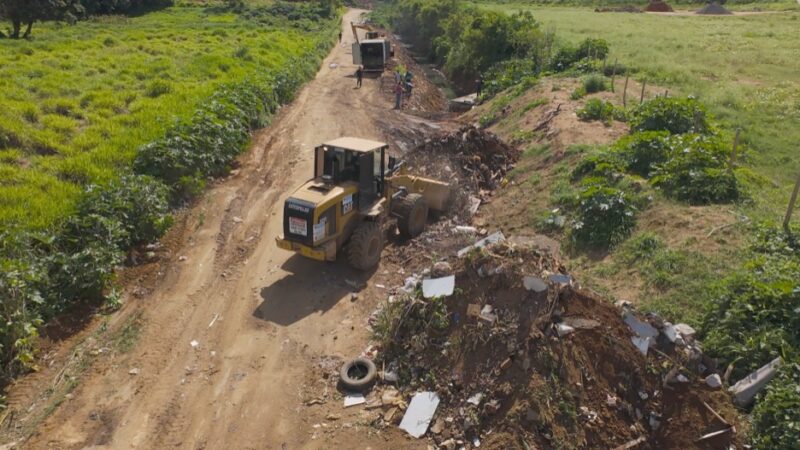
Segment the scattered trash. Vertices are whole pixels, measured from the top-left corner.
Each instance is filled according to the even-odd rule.
[[[563,285],[567,285],[571,283],[571,278],[569,275],[559,274],[550,274],[548,278],[549,278],[550,282],[557,284]]]
[[[646,337],[632,336],[631,339],[633,343],[639,350],[644,356],[647,356],[651,340],[651,337]]]
[[[467,402],[474,405],[479,406],[482,399],[483,399],[484,395],[483,393],[476,393],[467,399]]]
[[[575,328],[566,324],[562,322],[555,325],[557,331],[558,337],[562,337],[571,333],[575,331]]]
[[[494,323],[497,319],[497,315],[493,311],[493,307],[487,303],[482,309],[479,315],[480,318],[490,323]]]
[[[523,284],[526,290],[533,291],[538,293],[543,292],[547,290],[547,285],[544,281],[539,278],[530,276],[525,276],[523,280]]]
[[[381,284],[375,284],[375,287],[382,289],[385,289],[385,285]]]
[[[683,323],[678,324],[674,325],[675,330],[684,338],[693,338],[696,332],[691,326]]]
[[[706,377],[705,381],[708,386],[715,389],[720,387],[722,386],[722,382],[721,377],[717,374],[713,374]]]
[[[480,439],[476,436],[477,437],[473,437],[472,443],[474,448],[480,447],[481,443]]]
[[[607,395],[606,404],[611,407],[616,407],[616,406],[618,402],[618,398],[615,396],[608,394]]]
[[[660,427],[661,423],[661,416],[655,412],[651,412],[649,416],[648,423],[650,427],[650,429],[654,431],[656,430]]]
[[[192,340],[190,343],[191,347],[197,349],[199,345],[199,342],[195,340]]]
[[[733,431],[733,427],[729,427],[724,429],[706,434],[697,439],[695,442],[698,442],[716,437]]]
[[[633,448],[646,441],[646,437],[642,436],[638,438],[620,446],[614,448],[613,450],[627,450]]]
[[[382,406],[400,406],[404,404],[404,401],[402,396],[398,390],[392,388],[384,391],[381,395],[381,402]]]
[[[449,276],[453,274],[452,266],[448,263],[444,261],[440,261],[435,263],[432,270],[431,270],[430,274],[432,278],[440,278]]]
[[[446,277],[433,279],[427,279],[423,280],[422,284],[423,298],[432,298],[452,295],[455,285],[455,275],[451,275]]]
[[[479,249],[505,240],[505,237],[501,231],[498,231],[486,237],[467,247],[463,248],[457,252],[457,256],[461,257],[465,255],[474,249]]]
[[[734,395],[734,403],[742,407],[748,406],[752,402],[756,395],[764,389],[769,382],[774,378],[777,373],[778,369],[782,364],[782,358],[778,357],[772,361],[747,376],[728,389]]]
[[[366,403],[366,399],[364,395],[360,393],[347,393],[344,398],[344,406],[345,408],[361,404]]]
[[[592,422],[597,419],[598,415],[597,412],[590,410],[588,407],[584,406],[580,406],[581,416],[589,422]]]
[[[453,229],[457,232],[472,234],[476,234],[478,231],[476,227],[472,226],[457,226]]]
[[[208,326],[208,328],[211,328],[215,323],[219,317],[219,314],[215,314]]]
[[[127,372],[131,375],[138,375],[140,373],[140,369],[138,368],[134,368],[128,371],[130,372]]]
[[[592,329],[596,328],[600,326],[600,322],[592,319],[588,319],[579,317],[568,317],[564,319],[564,323],[574,328],[579,329]]]
[[[479,317],[481,313],[481,308],[479,304],[468,304],[466,313],[468,317]]]
[[[408,293],[412,293],[416,288],[419,283],[419,279],[415,274],[414,276],[408,277],[405,280],[404,286],[399,289],[402,291]]]
[[[350,297],[351,302],[353,302],[357,300],[359,296],[358,297],[358,293],[354,292],[351,292]]]
[[[676,378],[677,382],[683,383],[687,383],[690,381],[686,376],[682,374],[678,374]]]
[[[471,216],[474,216],[477,212],[481,204],[481,199],[470,195],[469,199],[470,203],[470,207],[469,211]]]
[[[399,427],[401,429],[409,433],[412,437],[419,438],[425,434],[438,406],[440,400],[438,396],[435,392],[418,392],[412,399]]]
[[[441,434],[441,433],[444,429],[445,423],[441,418],[437,418],[434,424],[430,429],[433,434]]]
[[[337,63],[330,63],[329,66],[330,69],[335,69],[339,67],[339,64]]]
[[[188,258],[187,257],[182,255],[183,256],[179,256],[178,260],[181,261],[186,261]]]
[[[232,219],[234,223],[242,223],[243,221],[243,219],[239,217],[233,217],[233,219]]]
[[[630,311],[625,311],[623,318],[625,322],[631,329],[635,334],[643,338],[654,338],[658,335],[658,331],[651,325],[636,318],[634,314]]]
[[[377,376],[377,369],[374,363],[369,359],[364,357],[360,357],[344,363],[339,372],[341,385],[348,391],[357,392],[361,392],[371,387]]]

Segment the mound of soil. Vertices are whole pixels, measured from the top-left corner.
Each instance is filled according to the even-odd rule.
[[[733,13],[728,10],[721,5],[717,3],[711,3],[696,11],[696,14],[711,15],[730,15]]]
[[[444,299],[425,300],[413,291],[405,295],[400,288],[383,310],[383,334],[388,337],[380,353],[378,364],[399,375],[398,390],[406,399],[418,391],[435,391],[441,399],[428,434],[440,448],[476,447],[480,440],[485,448],[561,448],[566,441],[576,448],[614,448],[636,441],[636,449],[725,448],[739,438],[731,431],[714,440],[694,441],[707,433],[729,428],[737,417],[726,392],[709,388],[701,378],[709,369],[694,371],[689,349],[694,345],[689,339],[682,347],[671,343],[661,334],[646,357],[632,344],[632,332],[621,316],[623,311],[594,294],[581,289],[550,254],[527,246],[501,243],[458,259],[450,258],[451,268],[437,263],[432,272],[451,271],[455,276],[455,293]],[[398,422],[401,415],[393,415],[386,424]],[[658,329],[658,318],[648,319]]]
[[[476,198],[484,202],[489,200],[492,191],[501,185],[507,173],[512,169],[520,154],[519,150],[507,144],[494,134],[471,126],[464,126],[458,130],[429,140],[407,153],[404,158],[410,173],[450,181],[454,195],[451,202],[451,209],[456,217],[464,219],[470,217],[470,206]]]
[[[645,11],[650,12],[673,12],[673,8],[665,2],[660,0],[651,0],[649,4],[645,7]]]

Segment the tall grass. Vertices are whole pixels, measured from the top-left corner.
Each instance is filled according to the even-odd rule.
[[[0,228],[43,229],[55,224],[72,212],[81,185],[109,182],[132,163],[138,147],[162,136],[177,120],[190,116],[201,102],[210,97],[219,84],[241,81],[250,75],[280,68],[288,59],[310,51],[316,42],[313,34],[289,26],[271,27],[227,13],[212,13],[200,8],[173,8],[135,18],[104,17],[70,26],[49,23],[38,26],[33,41],[1,41],[0,57]]]
[[[741,138],[746,155],[744,160],[757,174],[748,187],[754,201],[743,206],[743,213],[758,218],[777,218],[785,210],[792,184],[800,170],[800,160],[796,156],[800,150],[800,65],[800,38],[797,31],[800,27],[800,11],[740,16],[713,17],[709,16],[670,16],[649,14],[597,13],[587,8],[539,7],[528,4],[512,3],[497,4],[486,2],[481,6],[510,13],[529,9],[545,28],[553,28],[560,39],[573,45],[587,37],[607,39],[611,47],[610,62],[618,59],[620,63],[639,70],[633,77],[668,88],[673,95],[691,95],[702,101],[726,129],[742,128]]]

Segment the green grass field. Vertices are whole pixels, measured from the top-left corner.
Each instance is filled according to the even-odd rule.
[[[554,30],[559,40],[575,44],[586,36],[606,39],[611,47],[610,59],[640,70],[634,77],[668,88],[672,95],[694,95],[704,102],[725,127],[731,130],[741,127],[746,156],[743,163],[751,167],[758,176],[749,181],[749,191],[753,201],[743,203],[743,212],[757,219],[779,220],[785,210],[793,183],[800,171],[800,66],[800,11],[737,16],[671,16],[651,14],[597,13],[588,8],[539,7],[530,5],[480,3],[483,7],[506,11],[530,10],[546,29]]]
[[[75,201],[85,185],[107,181],[128,170],[139,146],[159,137],[178,119],[187,117],[222,83],[243,80],[250,74],[279,67],[290,57],[305,53],[316,44],[314,33],[286,26],[281,28],[268,27],[233,14],[192,7],[176,7],[134,18],[104,17],[70,26],[48,23],[35,25],[32,41],[0,40],[0,231],[11,228],[38,229],[49,227],[70,213]]]

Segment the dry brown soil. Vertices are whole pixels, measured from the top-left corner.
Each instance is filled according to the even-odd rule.
[[[364,321],[374,305],[350,299],[354,284],[366,285],[359,298],[370,298],[374,285],[398,269],[384,264],[380,273],[358,273],[341,264],[320,264],[275,247],[274,237],[281,232],[282,203],[286,195],[307,179],[312,171],[312,149],[318,143],[345,135],[381,140],[387,136],[375,125],[374,117],[397,115],[380,89],[381,79],[365,78],[363,88],[356,91],[350,49],[352,39],[349,24],[364,11],[350,10],[343,19],[343,40],[326,59],[316,77],[300,93],[294,104],[283,109],[270,127],[255,134],[252,146],[231,176],[215,185],[183,219],[156,277],[132,277],[124,309],[55,350],[50,365],[11,389],[11,415],[3,418],[0,443],[22,439],[21,448],[258,449],[333,448],[386,448],[386,433],[358,432],[359,428],[370,426],[356,411],[342,410],[340,399],[327,394],[325,405],[304,406],[309,397],[322,396],[310,383],[323,357],[341,358],[359,355],[369,341]],[[132,349],[126,352],[94,342],[95,327],[120,328],[134,318],[140,328]],[[85,372],[70,368],[74,391],[58,399],[48,397],[48,390],[63,383],[64,364],[81,356],[78,352],[94,353]],[[401,437],[392,448],[422,445]],[[321,425],[333,410],[340,417]],[[26,440],[26,430],[36,430]]]

